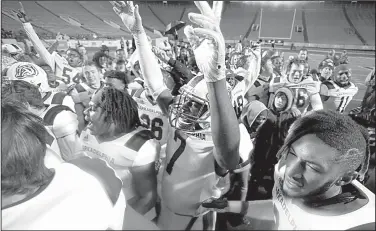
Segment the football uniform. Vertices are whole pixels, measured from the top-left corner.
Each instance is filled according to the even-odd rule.
[[[63,105],[69,107],[74,113],[75,111],[73,98],[65,93],[66,92],[47,92],[43,99],[44,104],[51,105]]]
[[[273,211],[277,230],[347,230],[357,226],[376,222],[375,221],[375,195],[357,181],[355,180],[348,185],[342,186],[342,194],[349,194],[355,197],[350,201],[340,202],[322,202],[321,205],[303,205],[300,200],[294,199],[287,196],[283,193],[282,188],[284,177],[285,165],[283,165],[279,162],[275,167],[275,182],[273,190]]]
[[[160,148],[159,144],[154,139],[153,133],[142,128],[137,128],[137,129],[114,140],[110,141],[99,142],[95,136],[91,135],[88,129],[83,130],[80,137],[82,142],[83,150],[90,156],[94,158],[99,158],[103,159],[112,167],[123,182],[124,192],[128,200],[134,197],[136,194],[134,186],[137,182],[133,182],[133,178],[129,168],[147,165],[156,161],[159,154]]]
[[[21,201],[2,208],[2,229],[29,230],[105,230],[109,229],[116,230],[121,230],[123,226],[124,216],[126,205],[125,197],[121,190],[122,183],[113,170],[105,162],[98,159],[92,159],[88,157],[82,157],[68,163],[64,163],[54,169],[54,175],[50,182],[43,186],[30,196]]]
[[[138,111],[141,123],[143,124],[143,126],[152,131],[156,139],[159,143],[161,147],[161,150],[159,154],[158,160],[156,164],[156,168],[158,175],[158,195],[161,195],[161,184],[163,172],[165,166],[166,152],[167,141],[168,137],[168,133],[170,129],[170,125],[168,120],[166,116],[164,116],[160,108],[152,98],[146,94],[146,89],[140,89],[135,91],[133,95],[133,99],[137,102],[138,106]]]
[[[166,165],[162,182],[162,195],[161,212],[157,225],[162,229],[173,229],[178,230],[185,229],[193,217],[199,217],[192,227],[192,230],[202,229],[202,217],[199,210],[201,202],[214,196],[216,192],[212,189],[217,185],[217,177],[215,173],[215,161],[214,154],[215,150],[211,135],[211,132],[195,132],[188,135],[172,127],[167,141],[166,158]],[[240,143],[239,152],[243,161],[248,160],[251,148],[253,148],[247,131],[243,124],[240,124]],[[229,173],[224,178],[225,186],[221,191],[222,195],[226,193],[229,188]]]
[[[320,82],[310,76],[308,76],[299,83],[292,83],[288,82],[286,78],[281,77],[277,77],[272,80],[270,84],[269,92],[274,94],[269,98],[268,108],[274,108],[275,104],[276,93],[280,90],[290,93],[285,93],[287,100],[286,105],[288,105],[287,110],[293,107],[297,108],[302,114],[306,112],[311,103],[310,101],[310,97],[315,94],[318,94],[320,90]]]
[[[33,44],[36,50],[41,57],[52,69],[56,77],[57,86],[52,90],[57,92],[62,91],[66,91],[69,87],[75,83],[80,83],[80,76],[82,73],[82,67],[78,67],[76,68],[69,65],[67,60],[56,52],[50,54],[41,41],[30,23],[23,23],[23,27],[26,33]]]
[[[334,81],[330,80],[322,83],[320,91],[320,95],[327,99],[322,99],[323,103],[324,109],[329,110],[334,110],[343,113],[350,102],[354,96],[358,91],[358,87],[357,87],[352,83],[345,87],[341,87],[337,85]]]
[[[81,146],[77,134],[78,125],[77,116],[69,107],[62,105],[49,105],[47,109],[40,115],[43,120],[45,124],[54,135],[54,149],[56,143],[60,152],[59,152],[64,160],[68,160],[72,158],[74,154],[81,150]]]

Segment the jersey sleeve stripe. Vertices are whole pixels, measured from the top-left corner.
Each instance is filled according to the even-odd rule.
[[[63,105],[57,105],[57,106],[50,108],[46,114],[45,115],[43,119],[44,123],[47,125],[53,125],[54,119],[56,118],[57,114],[61,112],[62,111],[66,110],[74,112],[68,107]]]
[[[143,130],[133,135],[125,144],[125,146],[135,151],[139,151],[140,149],[144,144],[147,141],[154,138],[154,136],[152,132],[148,130]]]
[[[115,205],[120,195],[122,188],[122,182],[117,176],[115,172],[112,168],[107,165],[105,161],[100,159],[84,156],[84,157],[77,158],[73,160],[69,161],[69,163],[73,164],[96,178],[101,184],[105,190],[114,206]]]

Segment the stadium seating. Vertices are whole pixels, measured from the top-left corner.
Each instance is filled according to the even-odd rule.
[[[293,11],[296,9],[294,26],[303,26],[303,32],[292,31],[291,40],[285,39],[285,41],[343,45],[364,45],[355,32],[356,30],[368,45],[375,45],[375,11],[371,7],[346,5],[346,12],[342,9],[342,5],[331,3],[320,4],[315,2],[305,4],[299,3],[295,5],[273,7],[269,6],[264,6],[258,3],[247,4],[240,2],[226,2],[222,16],[221,27],[226,40],[238,40],[246,35],[250,39],[255,40],[259,39],[259,32],[261,32],[261,37],[290,38]],[[117,15],[113,12],[112,7],[108,2],[96,1],[63,2],[41,1],[35,2],[26,0],[23,4],[27,12],[33,20],[34,24],[42,27],[46,30],[36,28],[37,32],[51,31],[55,33],[59,32],[63,34],[74,35],[80,34],[89,35],[95,33],[99,36],[125,37],[129,39],[130,35]],[[193,3],[173,3],[165,4],[152,2],[150,3],[140,3],[140,12],[143,19],[143,23],[150,37],[155,38],[154,30],[165,31],[166,25],[175,20],[181,20],[190,24],[187,16],[189,12],[199,12]],[[16,31],[20,29],[20,23],[3,14],[3,29]],[[69,16],[83,24],[83,27],[76,27],[60,19],[59,15]],[[18,2],[6,1],[2,3],[4,9],[19,9]],[[251,30],[252,22],[259,26],[259,30]],[[120,29],[114,28],[103,20],[120,26]],[[182,29],[179,33],[179,38],[185,38]],[[260,22],[261,10],[263,7],[263,16]],[[354,28],[349,24],[348,19],[353,24]]]

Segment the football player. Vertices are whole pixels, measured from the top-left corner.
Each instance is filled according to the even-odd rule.
[[[185,28],[185,33],[193,48],[197,64],[203,74],[190,80],[187,85],[181,88],[181,94],[174,99],[168,89],[163,83],[163,77],[158,63],[155,58],[143,27],[138,6],[133,6],[133,2],[112,2],[114,11],[119,15],[125,25],[131,32],[137,45],[137,51],[140,57],[140,66],[146,83],[165,116],[169,118],[171,126],[166,149],[167,163],[162,182],[162,204],[161,213],[157,222],[159,227],[163,229],[203,229],[203,215],[200,211],[200,202],[211,197],[220,197],[228,188],[228,171],[236,168],[241,161],[240,156],[244,159],[248,159],[249,150],[241,144],[247,145],[250,141],[244,125],[239,126],[236,116],[229,99],[225,76],[225,41],[220,31],[219,24],[223,2],[214,2],[213,10],[207,2],[195,2],[202,14],[189,13],[189,17],[191,21],[204,27],[194,29],[189,26]],[[215,213],[206,214],[208,229],[214,229]]]
[[[320,84],[318,81],[314,81],[311,76],[304,75],[304,71],[305,67],[304,63],[298,62],[300,61],[296,59],[294,59],[289,61],[287,68],[287,76],[278,77],[274,78],[270,84],[269,91],[271,95],[269,99],[269,108],[276,114],[283,112],[291,111],[295,117],[307,112],[307,109],[310,104],[313,110],[319,110],[323,108],[319,93],[320,89]]]
[[[39,118],[24,108],[22,103],[7,100],[3,100],[2,104],[1,151],[3,168],[1,168],[2,216],[2,229],[20,230],[35,229],[39,230],[44,229],[56,230],[60,229],[75,230],[73,229],[108,230],[157,229],[157,227],[133,210],[126,203],[121,181],[114,171],[105,161],[84,156],[50,169],[43,164],[43,160],[48,154],[48,148],[46,151],[46,140],[47,132]]]
[[[123,187],[129,204],[139,213],[144,214],[154,207],[157,196],[157,184],[155,168],[155,162],[159,156],[160,146],[154,138],[154,134],[150,131],[142,127],[138,115],[137,104],[127,92],[114,89],[115,88],[104,87],[96,92],[93,96],[88,107],[85,111],[85,120],[88,121],[88,125],[83,131],[80,136],[83,143],[83,149],[90,156],[104,159],[117,173],[124,183]]]
[[[118,90],[127,90],[127,77],[125,72],[119,71],[108,71],[104,73],[104,85],[110,87],[112,87]]]
[[[75,111],[73,99],[64,92],[53,92],[51,86],[53,85],[53,81],[49,81],[54,76],[49,67],[44,66],[40,67],[35,64],[26,62],[17,62],[8,68],[5,74],[7,79],[12,80],[21,80],[26,81],[38,87],[41,94],[44,102],[49,105],[52,104],[68,106],[71,110]]]
[[[320,93],[324,108],[328,110],[334,110],[343,113],[350,102],[354,96],[358,91],[358,87],[356,87],[354,83],[351,82],[351,70],[348,65],[344,64],[340,64],[339,66],[335,67],[333,75],[332,80],[326,81],[321,84]]]
[[[51,53],[46,49],[31,25],[30,20],[27,16],[21,4],[21,9],[17,12],[16,12],[19,19],[22,23],[24,29],[28,37],[33,44],[37,52],[45,63],[50,66],[54,73],[56,77],[57,85],[55,89],[57,91],[66,91],[69,87],[75,83],[79,83],[79,76],[82,72],[83,57],[78,50],[74,49],[69,49],[68,55],[68,59],[66,59],[61,56],[56,52]]]
[[[252,86],[247,93],[246,96],[247,101],[250,102],[254,100],[257,100],[261,102],[265,105],[268,105],[269,95],[269,87],[270,83],[277,75],[278,71],[274,71],[275,66],[278,70],[278,66],[274,65],[278,63],[273,63],[273,60],[275,60],[274,62],[280,61],[281,59],[277,52],[273,51],[264,51],[261,61],[261,68],[260,73]],[[274,57],[273,59],[271,58]]]
[[[273,199],[266,201],[245,202],[235,201],[209,201],[202,205],[216,211],[233,212],[237,213],[244,212],[248,216],[258,221],[259,226],[253,229],[304,230],[348,230],[352,229],[363,230],[374,230],[375,222],[375,195],[356,180],[358,176],[362,179],[367,171],[369,162],[368,137],[367,132],[347,116],[337,112],[320,110],[300,118],[292,125],[284,144],[279,153],[280,158],[278,163],[275,167],[274,176],[275,181],[273,191]],[[266,225],[268,222],[273,223],[272,227]],[[270,221],[273,216],[274,222]]]
[[[332,75],[333,75],[334,65],[333,61],[330,59],[325,59],[319,64],[318,69],[319,72],[317,73],[320,81],[323,82],[331,79]]]
[[[85,81],[81,83],[74,85],[74,88],[67,93],[72,97],[74,102],[74,106],[77,116],[79,123],[78,127],[78,131],[81,132],[86,125],[86,121],[85,123],[83,111],[87,108],[93,93],[102,86],[101,75],[100,71],[99,71],[94,62],[90,62],[85,65],[84,69],[84,77]]]
[[[50,147],[66,161],[73,159],[75,154],[76,153],[81,150],[77,129],[78,123],[76,114],[68,107],[63,105],[53,104],[48,105],[44,102],[38,89],[36,86],[26,81],[20,80],[12,80],[2,88],[2,98],[14,98],[25,104],[31,112],[43,119],[45,126],[54,134],[47,140]]]

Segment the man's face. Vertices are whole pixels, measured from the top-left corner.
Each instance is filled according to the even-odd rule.
[[[104,56],[101,56],[99,59],[99,63],[102,67],[106,67],[107,66],[108,58]]]
[[[91,85],[95,84],[99,82],[100,78],[99,72],[96,67],[92,65],[93,66],[86,66],[84,69],[84,76],[89,84]]]
[[[74,50],[70,50],[67,56],[67,60],[70,66],[74,67],[78,67],[80,65],[81,61],[82,61],[79,53]]]
[[[88,108],[84,110],[85,120],[89,122],[87,126],[87,129],[89,129],[91,134],[97,137],[107,133],[109,133],[110,125],[110,124],[105,121],[106,114],[104,110],[100,107],[100,99],[102,92],[101,90],[94,95],[89,103],[89,107]]]
[[[299,60],[306,60],[307,56],[307,51],[303,50],[299,52],[298,57]]]
[[[337,75],[337,76],[334,77],[334,81],[340,86],[344,86],[348,85],[350,80],[351,74],[349,70],[342,70],[344,71],[340,71]]]
[[[124,90],[126,86],[121,80],[114,78],[107,78],[109,77],[105,78],[105,85],[111,87],[112,87],[118,90]]]
[[[265,62],[264,67],[264,68],[266,72],[271,74],[272,72],[273,74],[273,64],[271,60],[269,59]]]
[[[335,160],[337,154],[337,150],[327,145],[313,134],[309,134],[302,137],[296,141],[291,145],[290,149],[286,150],[286,159],[281,161],[286,167],[284,175],[283,188],[284,193],[291,197],[298,198],[305,198],[311,196],[315,196],[323,193],[330,189],[334,184],[337,181],[341,178],[343,169],[340,164],[336,163]]]
[[[325,67],[320,70],[320,74],[323,78],[327,79],[332,75],[333,71],[333,69],[329,67]]]
[[[281,71],[282,67],[283,61],[282,57],[278,57],[276,58],[275,58],[272,60],[273,68],[279,71]]]
[[[297,83],[301,82],[303,76],[304,70],[304,65],[302,64],[300,65],[296,64],[292,64],[289,75],[289,81],[292,83]]]

